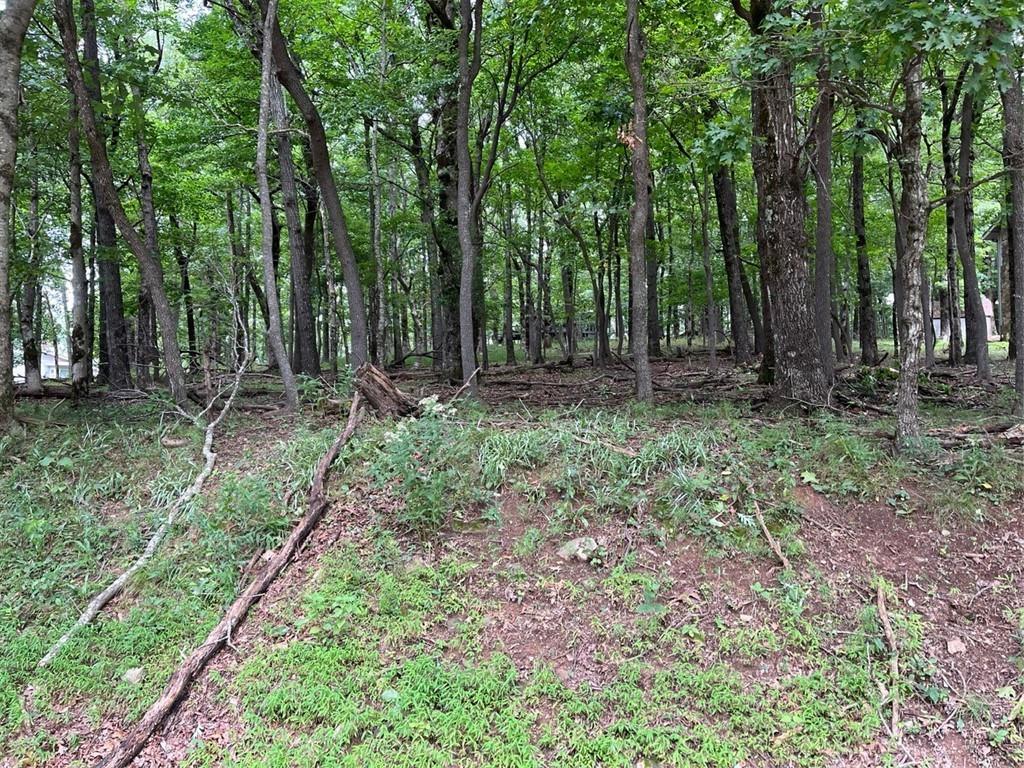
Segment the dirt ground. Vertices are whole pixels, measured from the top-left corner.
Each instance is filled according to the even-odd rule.
[[[934,676],[951,695],[935,704],[916,697],[902,704],[901,718],[918,726],[896,743],[886,732],[854,754],[836,755],[827,762],[836,768],[887,764],[944,767],[1013,765],[991,742],[972,709],[1019,678],[1022,641],[1018,619],[1024,611],[1024,507],[1003,508],[1000,518],[977,524],[949,523],[925,510],[903,515],[886,503],[862,502],[838,505],[803,483],[794,492],[802,513],[798,537],[804,548],[795,565],[798,579],[812,587],[810,595],[830,594],[827,600],[812,597],[810,611],[845,609],[848,626],[855,626],[859,610],[876,599],[870,581],[880,575],[894,586],[902,608],[919,614],[929,627],[923,638],[923,655],[936,661]],[[781,570],[770,555],[742,553],[723,558],[698,538],[679,534],[657,546],[639,533],[635,518],[602,520],[590,533],[605,549],[603,565],[567,561],[557,553],[562,541],[546,537],[528,559],[529,578],[519,587],[507,577],[509,568],[524,563],[514,548],[531,527],[545,527],[544,506],[527,504],[514,490],[501,493],[501,525],[450,525],[428,540],[410,535],[401,540],[404,557],[429,565],[451,551],[464,560],[485,564],[472,570],[463,587],[485,607],[480,638],[485,650],[507,654],[524,677],[540,662],[549,664],[568,687],[600,690],[616,674],[608,637],[594,631],[596,624],[630,620],[630,609],[601,592],[581,605],[569,596],[572,587],[602,576],[631,553],[644,571],[670,576],[671,590],[658,596],[667,608],[665,627],[693,623],[710,635],[726,626],[778,626],[777,609],[754,596],[753,585],[771,583]],[[362,487],[336,499],[295,563],[276,581],[231,642],[195,683],[188,698],[136,760],[138,766],[180,765],[198,739],[228,750],[246,726],[230,683],[247,657],[267,640],[261,629],[304,592],[325,555],[346,544],[369,548],[373,530],[397,501],[382,490]],[[568,377],[554,368],[500,373],[486,381],[484,394],[499,422],[502,413],[615,405],[631,397],[630,372],[621,368],[609,372],[579,371]],[[726,377],[670,362],[655,362],[659,402],[738,398],[736,373]],[[131,724],[112,718],[93,724],[83,716],[59,735],[62,754],[51,765],[94,764],[118,742]],[[769,681],[779,674],[780,657],[747,658],[740,654],[724,659],[748,680]],[[253,435],[219,446],[226,461],[244,463]],[[436,389],[436,382],[415,373],[398,376],[401,387],[422,393]],[[762,396],[751,371],[742,374],[742,397],[757,402]],[[438,642],[458,628],[443,625],[430,629]]]

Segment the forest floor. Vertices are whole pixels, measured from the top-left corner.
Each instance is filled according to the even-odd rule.
[[[813,413],[767,405],[751,371],[706,372],[706,358],[656,362],[657,405],[632,405],[629,369],[501,368],[483,380],[483,405],[428,406],[425,416],[401,421],[367,420],[341,455],[330,477],[331,508],[293,565],[279,578],[135,763],[147,766],[769,766],[1009,766],[1024,764],[1024,457],[1016,432],[1004,432],[1005,391],[971,386],[959,372],[938,373],[922,383],[929,435],[913,455],[893,456],[886,410],[893,383],[886,371],[848,371],[831,408]],[[301,417],[241,410],[217,437],[218,470],[153,562],[45,671],[34,664],[95,592],[139,552],[161,513],[197,471],[201,431],[171,416],[159,402],[21,403],[24,433],[0,440],[0,766],[91,766],[104,756],[153,701],[182,657],[199,644],[260,561],[297,521],[317,458],[336,436],[346,407],[344,388],[308,387]],[[397,375],[399,385],[417,396],[452,394],[424,372]],[[256,379],[242,404],[274,400]]]

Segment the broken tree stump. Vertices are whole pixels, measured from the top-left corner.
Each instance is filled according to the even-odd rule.
[[[357,370],[355,376],[355,386],[357,390],[372,408],[382,416],[403,417],[415,414],[419,411],[419,405],[416,398],[399,390],[388,376],[378,368],[367,362]]]

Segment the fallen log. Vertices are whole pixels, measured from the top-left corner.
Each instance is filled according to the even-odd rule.
[[[230,640],[232,632],[242,623],[249,611],[263,596],[270,585],[289,564],[321,519],[328,505],[326,479],[328,472],[341,450],[351,438],[359,424],[362,405],[361,389],[355,393],[345,429],[318,462],[308,497],[307,512],[291,532],[287,539],[268,561],[259,574],[232,604],[202,645],[195,649],[174,673],[160,697],[153,703],[139,722],[107,757],[97,764],[97,768],[126,768],[142,750],[148,740],[185,696],[191,684],[213,658]]]

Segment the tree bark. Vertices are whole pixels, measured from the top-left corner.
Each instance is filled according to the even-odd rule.
[[[95,239],[100,295],[100,379],[113,389],[131,388],[126,322],[124,315],[119,257],[117,253],[117,232],[111,209],[97,187],[98,163],[90,154],[92,176],[90,180],[95,218]],[[94,0],[81,0],[83,51],[84,68],[88,75],[86,82],[88,102],[96,116],[96,127],[100,137],[105,141],[105,128],[103,120],[103,103]],[[79,103],[79,118],[81,123],[85,103]]]
[[[38,177],[34,174],[31,181],[30,204],[29,214],[26,224],[26,235],[28,242],[27,272],[22,283],[19,305],[19,321],[25,376],[26,391],[30,394],[42,394],[41,363],[41,342],[38,331],[38,316],[41,294],[39,277],[42,267],[39,245],[39,192]]]
[[[860,346],[860,357],[862,365],[871,366],[877,365],[879,358],[877,339],[877,328],[869,257],[867,243],[865,208],[865,185],[863,148],[858,145],[853,151],[851,176],[853,224],[857,261],[858,321],[858,334]],[[859,113],[857,117],[858,125],[862,125]]]
[[[777,32],[763,29],[764,18],[773,10],[772,0],[757,0],[742,14],[754,34],[764,40],[766,55],[779,61],[769,72],[756,76],[752,95],[754,146],[752,156],[759,199],[759,233],[764,245],[762,280],[767,292],[771,330],[773,336],[774,384],[778,396],[814,403],[824,402],[828,388],[818,343],[805,255],[805,214],[806,204],[800,159],[801,145],[797,135],[795,93],[791,66]],[[743,10],[736,0],[733,7]]]
[[[72,94],[68,128],[69,151],[69,257],[72,268],[72,321],[70,334],[72,385],[72,394],[75,401],[87,393],[89,381],[89,354],[92,344],[92,337],[89,331],[88,314],[89,292],[88,279],[83,249],[82,206],[82,168],[77,98]]]
[[[464,385],[473,397],[479,396],[476,372],[473,314],[474,271],[478,262],[477,242],[474,234],[474,207],[473,170],[471,162],[469,129],[472,89],[475,78],[480,69],[480,48],[483,0],[459,0],[460,22],[458,37],[458,75],[459,79],[458,112],[456,126],[456,149],[458,172],[457,207],[458,221],[458,237],[461,254],[461,265],[459,291],[459,325],[460,353]]]
[[[750,363],[752,357],[750,344],[747,308],[744,295],[742,267],[740,259],[740,241],[736,195],[730,168],[726,166],[718,166],[713,173],[713,182],[720,235],[728,285],[731,333],[734,349],[734,360],[740,364]]]
[[[317,378],[320,374],[320,363],[317,348],[311,296],[309,260],[306,250],[306,241],[299,215],[296,175],[289,132],[290,128],[284,98],[279,84],[272,81],[271,112],[275,130],[283,206],[285,213],[289,247],[291,282],[295,329],[295,356],[294,372]]]
[[[650,165],[647,138],[647,108],[643,66],[646,53],[646,43],[639,16],[639,0],[626,0],[626,66],[631,84],[633,105],[633,125],[624,139],[631,150],[634,187],[634,202],[631,213],[629,235],[632,308],[630,322],[630,337],[634,358],[636,395],[641,402],[653,403],[653,387],[648,352],[648,312],[646,234],[650,202]]]
[[[1012,301],[1013,343],[1015,355],[1015,366],[1014,375],[1016,394],[1014,411],[1017,416],[1024,417],[1024,326],[1024,233],[1024,98],[1021,75],[1005,57],[1003,64],[1008,73],[1010,83],[1001,92],[1004,117],[1004,163],[1009,172],[1011,205],[1008,220],[1012,284]]]
[[[951,95],[944,71],[938,70],[938,84],[942,102],[941,147],[943,166],[943,192],[945,196],[945,228],[946,286],[949,323],[949,353],[948,358],[950,366],[959,366],[962,362],[962,342],[959,318],[959,290],[956,265],[957,257],[954,192],[956,185],[955,161],[952,146],[952,127],[964,80],[968,70],[968,64],[963,64]]]
[[[834,96],[831,91],[829,67],[825,63],[819,71],[819,93],[817,117],[814,126],[814,156],[816,191],[815,260],[814,279],[814,300],[815,322],[823,374],[826,382],[831,383],[834,378],[835,359],[832,344],[832,290],[835,259],[832,246],[832,152]]]
[[[0,81],[5,85],[0,90],[0,433],[6,431],[14,419],[13,351],[10,332],[11,324],[10,266],[13,240],[12,219],[10,215],[17,151],[18,125],[17,120],[20,92],[21,51],[24,39],[35,5],[35,0],[7,0],[5,9],[0,15]]]
[[[904,447],[920,437],[918,380],[921,364],[921,347],[923,336],[921,297],[921,265],[925,249],[927,220],[927,182],[921,160],[923,101],[922,64],[923,54],[915,52],[904,66],[902,78],[905,102],[900,121],[900,136],[898,148],[898,160],[902,186],[897,233],[903,245],[897,266],[898,276],[902,289],[900,298],[901,310],[899,320],[900,371],[897,389],[896,420],[896,444]]]
[[[955,239],[963,273],[968,338],[965,359],[976,364],[978,377],[986,381],[990,376],[988,348],[988,325],[982,301],[975,256],[973,210],[973,194],[970,189],[973,180],[974,136],[978,107],[975,95],[969,91],[964,95],[961,113],[960,141],[957,186],[953,199]]]
[[[267,44],[276,25],[277,0],[268,0],[266,14],[263,24],[263,45],[261,55],[261,92],[257,144],[256,173],[259,189],[262,230],[261,243],[264,286],[269,316],[268,335],[271,349],[276,360],[282,380],[287,407],[292,410],[298,407],[298,392],[288,356],[285,349],[273,256],[274,222],[273,206],[267,168],[268,137],[273,97],[272,71],[274,58],[272,46]]]
[[[333,172],[325,128],[319,111],[306,90],[302,74],[289,52],[287,42],[276,19],[268,37],[272,40],[273,60],[279,80],[293,99],[306,125],[317,182],[330,225],[333,243],[341,265],[349,307],[349,321],[351,328],[351,350],[349,365],[354,371],[368,360],[368,334],[366,309],[356,256],[352,246],[347,224]],[[269,0],[259,0],[260,7],[266,9]]]
[[[189,273],[189,256],[183,245],[181,229],[176,215],[172,213],[169,217],[174,240],[174,255],[179,268],[181,294],[185,310],[189,366],[190,370],[195,371],[199,366],[199,354],[195,320],[194,304]]]

